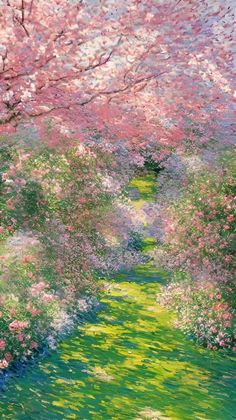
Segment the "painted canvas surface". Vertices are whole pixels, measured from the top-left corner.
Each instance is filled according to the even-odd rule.
[[[61,420],[68,419],[91,420],[230,420],[236,418],[236,347],[235,294],[236,159],[235,142],[236,92],[235,79],[236,57],[235,29],[236,3],[231,0],[0,0],[0,408],[0,418],[16,420]]]

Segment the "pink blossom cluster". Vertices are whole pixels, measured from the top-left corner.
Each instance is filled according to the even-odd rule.
[[[35,283],[30,287],[29,292],[33,297],[39,296],[43,290],[47,287],[46,283],[43,281],[38,282],[40,283]]]
[[[9,329],[11,332],[15,332],[15,331],[19,332],[29,327],[29,322],[27,321],[23,321],[16,320],[12,321],[9,325]]]
[[[214,169],[210,172],[205,171],[205,174],[192,174],[190,178],[186,178],[187,184],[182,191],[180,196],[173,201],[164,200],[159,208],[159,221],[161,217],[162,236],[159,235],[160,239],[168,247],[161,250],[157,250],[156,258],[169,268],[183,268],[191,273],[194,278],[201,280],[202,275],[205,279],[221,282],[226,282],[232,279],[233,274],[236,267],[233,244],[235,239],[236,215],[236,198],[234,194],[234,189],[236,180],[233,176],[234,172],[235,153],[231,151],[230,154],[225,156],[224,173],[220,170]]]
[[[183,282],[172,282],[169,286],[162,289],[162,294],[158,297],[158,301],[163,305],[176,311],[178,317],[176,322],[176,326],[185,332],[189,336],[196,340],[198,343],[203,345],[212,350],[227,349],[236,352],[236,328],[235,311],[227,301],[232,291],[229,287],[224,289],[223,294],[219,288],[207,282],[203,282],[194,284]]]
[[[0,263],[4,287],[1,291],[0,310],[2,333],[0,344],[0,368],[3,369],[15,361],[32,355],[35,350],[43,345],[55,347],[60,335],[72,328],[77,314],[92,307],[94,303],[87,300],[88,295],[94,296],[99,288],[95,274],[99,275],[125,267],[130,267],[142,260],[139,252],[129,244],[133,234],[142,235],[142,223],[122,190],[129,180],[132,172],[129,166],[123,168],[119,163],[119,157],[115,160],[111,153],[98,148],[81,145],[66,147],[62,145],[57,149],[38,146],[28,154],[19,146],[17,151],[12,152],[12,162],[5,171],[2,194],[3,203],[1,212],[3,227],[0,235],[6,246],[6,253],[2,256]],[[12,149],[8,139],[6,146],[10,156]],[[13,229],[8,229],[11,223],[15,225]],[[86,294],[86,299],[81,297]]]
[[[236,163],[235,149],[220,153],[215,151],[214,158],[211,162],[204,162],[204,154],[196,167],[192,166],[188,167],[183,164],[189,163],[189,159],[183,155],[179,159],[173,157],[166,162],[161,182],[161,190],[157,198],[157,203],[150,212],[154,227],[153,231],[159,241],[159,245],[152,253],[155,263],[163,266],[170,271],[174,282],[164,289],[161,300],[163,304],[176,310],[178,317],[177,325],[200,343],[214,350],[222,348],[235,350],[235,313],[233,299],[235,291],[234,274],[236,266],[235,261],[236,202],[235,191],[236,180],[235,175]],[[175,281],[176,276],[180,278],[179,283]]]

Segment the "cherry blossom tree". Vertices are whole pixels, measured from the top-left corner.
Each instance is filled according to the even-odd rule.
[[[187,0],[131,0],[127,1],[69,0],[1,0],[0,31],[0,76],[1,80],[0,121],[1,133],[21,133],[42,138],[46,136],[54,142],[60,137],[102,141],[105,147],[124,147],[134,154],[144,148],[150,148],[154,157],[159,160],[164,149],[182,144],[185,139],[203,144],[214,137],[231,143],[234,132],[233,124],[235,97],[233,79],[235,60],[233,53],[235,13],[233,0],[205,0],[198,2]]]

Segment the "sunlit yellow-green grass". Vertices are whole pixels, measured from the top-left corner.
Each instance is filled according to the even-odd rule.
[[[147,174],[146,173],[145,177],[141,175],[142,176],[137,176],[131,180],[129,186],[137,189],[140,195],[145,201],[149,201],[153,200],[156,190],[155,172],[151,172]]]
[[[147,202],[153,201],[155,196],[156,191],[155,174],[151,172],[152,173],[148,173],[145,177],[143,176],[138,176],[132,179],[129,185],[130,188],[135,188],[137,191],[138,189],[139,197],[137,200],[134,200],[133,204],[136,209],[141,209],[142,206]]]
[[[11,383],[8,390],[1,398],[0,408],[2,419],[152,419],[168,418],[173,419],[233,419],[236,393],[233,385],[235,374],[233,361],[198,347],[191,343],[178,331],[172,327],[171,315],[156,304],[155,296],[159,288],[159,276],[148,264],[128,274],[121,274],[110,283],[105,283],[107,289],[102,298],[105,307],[98,315],[97,320],[80,326],[75,335],[61,344],[58,353],[54,353],[22,378],[18,379]]]
[[[101,300],[104,305],[96,319],[77,328],[74,336],[61,343],[58,352],[54,352],[51,357],[44,360],[22,378],[17,378],[11,382],[8,391],[2,395],[0,405],[1,419],[57,420],[62,419],[101,420],[156,419],[201,420],[205,419],[222,420],[233,419],[235,414],[235,363],[230,359],[198,347],[172,326],[172,315],[156,304],[156,297],[164,275],[154,268],[149,262],[128,273],[120,273],[113,279],[104,280],[104,291]],[[152,238],[145,238],[146,250],[155,245]]]

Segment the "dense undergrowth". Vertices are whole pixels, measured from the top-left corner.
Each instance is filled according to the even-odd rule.
[[[129,203],[129,199],[122,192],[126,180],[119,168],[119,174],[111,155],[100,150],[79,145],[57,150],[42,145],[28,150],[6,140],[1,139],[1,187],[0,205],[1,225],[0,232],[1,246],[0,321],[1,336],[0,343],[0,369],[6,368],[13,362],[28,356],[44,345],[54,348],[57,341],[64,332],[71,329],[78,314],[87,311],[96,305],[95,298],[99,289],[98,280],[104,273],[133,265],[138,258],[137,240],[141,232],[141,223]]]
[[[163,288],[159,301],[177,312],[179,318],[177,324],[185,332],[200,343],[214,350],[221,349],[231,349],[236,352],[236,333],[235,312],[236,308],[235,295],[235,271],[236,261],[235,256],[236,246],[235,237],[236,217],[235,213],[236,205],[235,199],[236,185],[236,158],[235,149],[223,153],[216,161],[214,166],[204,167],[197,171],[192,166],[190,171],[182,177],[182,184],[179,190],[179,197],[174,199],[165,197],[163,206],[159,211],[159,218],[162,214],[163,233],[159,238],[161,244],[153,254],[157,264],[161,264],[171,272],[172,280],[168,287]]]

